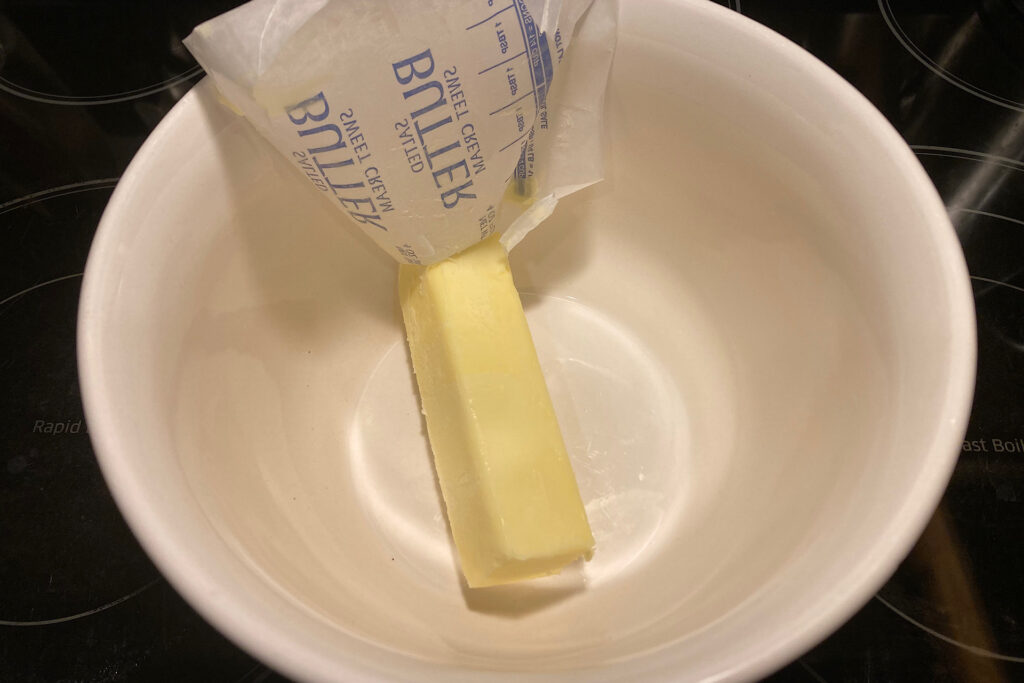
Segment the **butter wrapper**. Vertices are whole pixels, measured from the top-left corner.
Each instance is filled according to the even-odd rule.
[[[616,8],[613,0],[254,0],[197,27],[185,42],[226,100],[289,160],[313,188],[400,262],[429,264],[445,258],[498,231],[508,249],[551,213],[559,198],[600,180],[602,173],[602,104],[615,41]]]

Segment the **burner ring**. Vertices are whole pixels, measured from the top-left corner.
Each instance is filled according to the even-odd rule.
[[[117,185],[119,178],[103,178],[73,183],[51,188],[0,203],[0,215],[19,209],[32,204],[61,196],[99,189],[111,188]]]
[[[45,626],[62,623],[65,623],[102,612],[134,598],[162,581],[162,578],[157,578],[128,594],[98,607],[93,609],[67,616],[51,619],[35,621],[12,621],[0,619],[0,626],[20,627],[41,626]]]
[[[981,657],[1003,661],[1018,663],[1024,663],[1024,657],[1006,655],[991,651],[987,649],[963,643],[944,634],[914,619],[885,599],[879,594],[875,594],[875,599],[898,616],[912,625],[937,639]]]
[[[62,95],[34,90],[14,83],[0,76],[0,90],[24,99],[47,104],[71,106],[112,104],[137,99],[163,91],[182,83],[186,82],[205,73],[199,65],[161,82],[128,91],[103,95],[87,96],[80,96]]]

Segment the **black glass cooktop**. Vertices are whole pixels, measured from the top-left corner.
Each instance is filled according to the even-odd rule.
[[[0,0],[0,387],[0,681],[283,681],[214,631],[167,585],[134,540],[111,500],[92,454],[77,387],[74,332],[77,301],[88,246],[112,188],[146,135],[203,74],[180,42],[194,25],[237,4],[229,0],[164,3],[121,0]],[[978,385],[968,433],[950,488],[922,538],[895,575],[857,615],[825,642],[767,680],[774,682],[1024,681],[1024,0],[718,0],[722,4],[786,35],[830,65],[863,92],[902,133],[938,187],[964,247],[974,287],[979,341]]]

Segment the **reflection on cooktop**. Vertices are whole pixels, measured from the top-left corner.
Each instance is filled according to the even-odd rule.
[[[880,10],[888,26],[902,46],[930,71],[956,86],[988,102],[1017,111],[1024,111],[1024,57],[1021,38],[1024,34],[1024,7],[1015,0],[986,0],[975,2],[927,3],[910,0],[878,0]]]

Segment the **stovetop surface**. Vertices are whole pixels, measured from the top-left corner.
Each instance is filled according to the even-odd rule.
[[[151,680],[284,681],[211,628],[169,587],[135,541],[114,505],[98,469],[82,414],[75,361],[75,319],[82,272],[96,226],[117,179],[150,131],[203,73],[180,42],[193,26],[237,4],[228,0],[143,3],[109,0],[0,1],[0,386],[0,625],[0,681],[81,681],[86,682]],[[903,135],[939,189],[964,248],[974,288],[979,342],[978,385],[968,432],[949,490],[923,536],[896,574],[860,612],[825,642],[767,680],[774,683],[864,681],[1024,681],[1024,0],[718,0],[722,4],[782,33],[823,60],[864,93]]]

